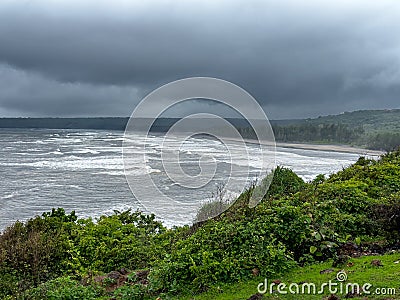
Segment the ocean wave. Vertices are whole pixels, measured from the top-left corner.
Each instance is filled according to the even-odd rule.
[[[0,196],[0,200],[5,200],[14,198],[20,194],[17,192],[12,192],[12,193],[4,195],[5,196]]]
[[[69,153],[78,154],[100,154],[100,152],[92,149],[87,148],[83,148],[83,149],[74,150]]]

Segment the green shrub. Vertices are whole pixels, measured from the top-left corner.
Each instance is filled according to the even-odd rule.
[[[140,300],[144,299],[147,293],[147,287],[141,284],[132,284],[134,285],[129,284],[125,284],[117,289],[113,292],[113,296],[117,299],[122,300]]]
[[[74,243],[80,254],[80,264],[87,270],[94,270],[108,272],[124,267],[131,269],[138,269],[147,267],[149,263],[159,258],[157,251],[153,251],[157,248],[153,238],[157,235],[163,233],[165,230],[161,223],[154,220],[154,216],[146,216],[138,212],[128,212],[118,213],[111,216],[103,216],[95,223],[90,220],[82,221],[74,237]]]
[[[69,249],[69,227],[76,219],[74,212],[67,216],[63,209],[54,210],[50,213],[47,213],[42,216],[31,219],[25,224],[18,222],[6,229],[0,236],[0,278],[12,276],[13,283],[7,286],[2,282],[0,290],[3,294],[11,294],[56,277],[62,274],[65,268],[64,262],[69,259],[68,251]]]
[[[69,277],[61,277],[42,284],[35,288],[26,291],[20,298],[35,300],[44,300],[48,299],[55,300],[91,300],[97,299],[103,293],[103,289],[99,287],[96,288],[92,286],[84,286]]]
[[[159,290],[180,291],[185,288],[195,291],[203,291],[218,282],[230,282],[251,276],[254,268],[260,269],[261,274],[270,275],[283,271],[293,266],[293,262],[284,245],[280,243],[265,228],[269,227],[269,223],[257,222],[251,223],[244,221],[235,223],[222,221],[216,222],[210,221],[189,237],[176,243],[172,250],[151,274],[153,283]]]

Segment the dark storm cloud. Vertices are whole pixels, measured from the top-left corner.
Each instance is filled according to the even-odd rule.
[[[400,4],[397,0],[367,1],[284,1],[143,1],[135,3],[128,1],[87,1],[83,3],[72,1],[4,1],[0,5],[0,113],[31,115],[128,115],[141,96],[162,84],[177,79],[192,76],[212,76],[232,81],[253,94],[273,118],[300,117],[366,108],[399,107],[400,73]]]
[[[3,111],[9,111],[9,116],[53,115],[57,116],[61,115],[66,116],[84,116],[96,114],[103,112],[103,115],[127,115],[126,110],[133,110],[134,106],[132,99],[138,99],[137,89],[130,87],[122,87],[110,85],[94,85],[86,83],[78,83],[60,82],[45,78],[38,74],[17,70],[5,65],[0,66],[0,78],[2,78],[0,85],[1,98],[0,102]]]

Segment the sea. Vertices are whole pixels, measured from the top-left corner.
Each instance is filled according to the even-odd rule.
[[[0,129],[0,231],[17,220],[22,221],[62,206],[67,212],[74,210],[79,217],[91,217],[95,219],[101,215],[108,215],[128,209],[141,210],[147,213],[152,213],[151,209],[142,205],[139,199],[133,195],[126,179],[122,153],[124,133],[120,131],[33,129]],[[162,163],[161,152],[177,150],[162,148],[163,134],[151,134],[146,137],[143,133],[133,134],[133,146],[142,152],[144,140],[146,144],[147,165],[130,168],[138,182],[150,174],[158,187],[167,191],[169,196],[174,197],[184,203],[204,203],[215,197],[217,190],[229,175],[228,171],[232,164],[247,166],[242,157],[231,157],[228,161],[226,147],[217,140],[199,136],[189,139],[179,153],[180,160],[189,170],[198,168],[198,158],[206,152],[211,153],[220,170],[216,172],[215,181],[200,189],[183,189],[168,180]],[[319,174],[329,175],[355,162],[364,153],[349,153],[276,147],[276,165],[290,168],[306,181],[312,180]],[[159,218],[168,227],[192,223],[196,216],[171,210],[167,218]],[[250,151],[254,148],[250,169],[254,174],[258,170],[256,145],[248,144]],[[236,195],[237,191],[227,191],[227,195]],[[158,205],[155,198],[154,205]]]

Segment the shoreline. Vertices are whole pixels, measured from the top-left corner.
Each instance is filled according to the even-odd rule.
[[[336,152],[349,153],[362,155],[367,156],[380,156],[386,153],[385,151],[374,150],[346,145],[324,144],[299,143],[298,143],[275,142],[276,147],[307,150],[317,151]],[[253,139],[247,139],[245,138],[242,140],[234,138],[228,138],[228,140],[235,142],[243,142],[251,144],[260,144],[260,141]],[[271,147],[271,142],[266,142],[262,145],[270,145]]]
[[[358,154],[364,155],[375,156],[379,156],[384,154],[387,152],[376,150],[366,149],[364,148],[354,147],[346,145],[319,144],[296,143],[289,143],[277,142],[275,147],[290,148],[308,150],[322,151],[333,152],[338,152]]]

